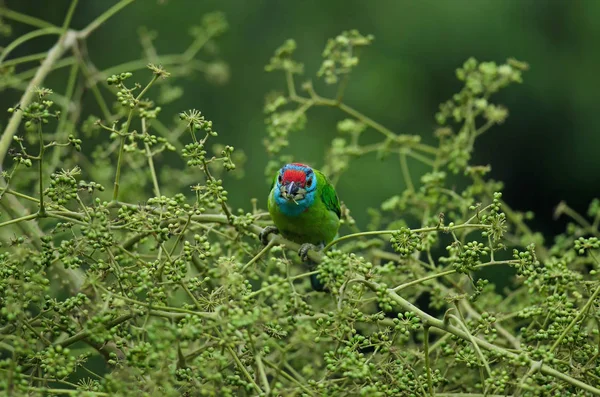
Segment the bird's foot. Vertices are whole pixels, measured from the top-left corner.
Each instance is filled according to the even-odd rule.
[[[298,254],[300,257],[302,261],[306,262],[308,259],[308,252],[311,250],[319,251],[323,249],[324,245],[322,244],[317,245],[319,246],[309,243],[303,243],[298,251]]]
[[[277,234],[279,233],[279,229],[275,226],[270,225],[272,226],[267,226],[260,232],[259,237],[260,241],[265,245],[267,245],[269,241],[269,235],[273,233]]]

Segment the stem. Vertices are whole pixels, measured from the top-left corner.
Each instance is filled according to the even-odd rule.
[[[297,96],[293,75],[290,71],[286,69],[286,74],[285,72],[286,77],[287,89],[288,87],[289,94],[291,98],[297,98]]]
[[[47,27],[27,33],[19,37],[5,47],[0,57],[0,65],[3,61],[10,52],[20,45],[32,39],[43,36],[48,35],[57,35],[63,33],[61,29],[54,27]]]
[[[19,102],[22,108],[27,107],[30,103],[34,94],[34,87],[41,86],[43,81],[51,70],[53,66],[60,58],[68,48],[70,48],[76,41],[77,36],[76,33],[69,31],[61,37],[55,45],[48,51],[47,56],[26,88]],[[22,112],[13,112],[11,117],[0,139],[0,167],[3,163],[6,155],[22,119]]]
[[[246,296],[247,300],[261,293],[276,287],[280,284],[268,284],[267,286],[263,287],[260,289],[252,292],[247,295]],[[299,279],[305,277],[311,277],[309,276],[319,273],[317,272],[319,271],[315,270],[310,272],[290,277],[288,277],[288,281],[291,282],[297,279]]]
[[[13,42],[3,52],[1,60],[14,48],[24,42],[39,35],[56,33],[61,35],[55,44],[47,52],[43,61],[31,77],[29,70],[17,77],[24,79],[27,74],[27,79],[31,78],[24,90],[19,103],[23,109],[31,103],[34,93],[34,88],[42,85],[47,75],[59,65],[70,65],[71,59],[59,61],[66,51],[76,46],[77,39],[86,37],[116,12],[132,2],[134,0],[123,0],[95,19],[83,32],[78,32],[67,29],[74,12],[77,0],[73,0],[70,7],[62,29],[42,20],[0,7],[0,14],[11,19],[44,29],[26,34]],[[13,195],[7,197],[8,204],[4,202],[0,204],[15,218],[0,225],[3,226],[15,223],[26,235],[30,236],[34,245],[41,249],[40,237],[44,234],[35,222],[30,223],[21,221],[34,219],[35,215],[24,215],[27,211]],[[23,118],[22,112],[13,112],[0,138],[0,168],[1,170],[10,146]],[[76,269],[65,269],[60,266],[55,266],[53,270],[63,279],[68,281],[72,292],[78,291],[83,284],[83,275],[81,271]],[[21,58],[28,60],[35,58],[32,56]],[[40,202],[40,213],[44,207]],[[2,184],[4,178],[0,178],[0,183]],[[15,65],[15,60],[10,61]],[[39,194],[43,195],[43,191]]]
[[[13,167],[11,172],[7,174],[4,178],[5,186],[0,188],[0,202],[6,193],[8,191],[10,191],[10,183],[15,173],[19,167],[20,163],[15,163]]]
[[[600,237],[600,232],[590,223],[581,215],[566,204],[563,200],[557,207],[556,212],[558,216],[561,212],[574,220],[583,228],[590,233],[597,237]]]
[[[66,128],[70,107],[78,74],[79,67],[79,63],[74,63],[71,68],[67,84],[67,88],[65,94],[67,101],[64,108],[58,123],[57,130],[57,139],[65,139],[68,135]],[[55,148],[52,154],[51,167],[51,172],[56,168],[60,160],[61,148]]]
[[[81,395],[83,391],[76,389],[58,389],[50,388],[42,387],[44,388],[37,387],[27,386],[27,390],[34,392],[40,393],[43,395],[47,395],[48,393],[53,394],[59,394],[77,396]],[[110,396],[110,394],[103,392],[87,391],[82,394],[93,396]]]
[[[76,6],[77,6],[78,0],[72,0],[70,6],[68,10],[62,26],[63,32],[66,32],[69,26],[73,16]]]
[[[126,62],[121,64],[115,65],[101,71],[96,72],[96,74],[90,78],[88,82],[87,81],[88,86],[94,86],[110,75],[117,74],[124,70],[127,70],[131,72],[138,70],[142,70],[147,68],[148,61],[144,59],[138,59]],[[195,65],[198,68],[205,63],[196,60],[188,61],[180,54],[166,54],[160,56],[160,64],[164,66],[184,64],[187,66]]]
[[[491,226],[483,224],[472,224],[464,223],[466,224],[457,225],[449,227],[431,227],[415,229],[412,229],[412,232],[417,233],[423,233],[437,231],[441,231],[446,233],[455,230],[469,228],[474,228],[487,229]],[[332,241],[324,247],[323,252],[327,251],[331,247],[345,240],[360,237],[376,235],[387,235],[395,233],[398,230],[380,230],[378,231],[371,231],[355,233],[346,235]]]
[[[133,116],[133,114],[138,102],[142,97],[154,83],[158,79],[159,75],[158,74],[154,74],[152,79],[146,86],[139,94],[135,99],[136,105],[130,109],[123,133],[119,133],[121,139],[119,148],[116,171],[113,194],[113,201],[117,201],[118,199],[119,184],[121,171],[121,166],[123,161],[123,157],[125,142]],[[134,1],[132,0],[124,0],[127,1]]]
[[[410,174],[407,162],[406,155],[405,151],[401,151],[399,157],[400,155],[400,161],[402,173],[405,181],[406,187],[409,191],[414,192],[415,190]]]
[[[123,156],[125,140],[125,136],[121,135],[120,140],[120,145],[118,155],[117,163],[116,172],[113,191],[113,201],[117,201],[118,197],[119,183],[120,178],[121,166]]]
[[[180,285],[182,288],[194,303],[195,307],[199,310],[201,310],[201,306],[199,302],[193,294],[189,289],[185,283],[181,282],[180,281]]]
[[[4,193],[0,196],[1,198],[5,192],[6,193],[25,199],[36,203],[40,203],[38,199],[21,193],[13,190],[7,187],[2,188],[1,186],[0,188],[0,192]]]
[[[387,292],[389,297],[405,310],[414,312],[431,326],[450,333],[466,341],[472,341],[482,348],[492,351],[501,356],[515,360],[520,359],[520,355],[504,348],[495,345],[485,340],[475,337],[471,337],[461,329],[451,325],[426,313],[409,302],[388,288]],[[600,389],[585,383],[568,375],[556,370],[548,365],[542,364],[539,370],[543,373],[557,378],[591,393],[600,396]],[[381,288],[379,284],[361,279],[361,282],[367,285],[371,290],[376,291]],[[525,358],[529,365],[536,362],[533,359]],[[438,394],[439,397],[443,394]]]
[[[505,202],[502,200],[500,200],[502,210],[506,215],[509,220],[515,225],[518,231],[525,235],[529,236],[534,235],[532,231],[523,220],[522,217],[518,216],[516,212]],[[487,195],[492,199],[494,193],[486,184],[484,180],[479,176],[474,176],[474,180],[482,185],[486,191]],[[543,245],[536,245],[536,252],[540,258],[544,259],[549,256],[548,251]]]
[[[339,109],[364,123],[377,131],[378,131],[393,141],[396,141],[397,135],[387,128],[368,117],[343,103],[333,102],[339,107]]]
[[[507,397],[507,395],[505,394],[497,394],[477,393],[441,393],[436,395],[438,396],[436,397]]]
[[[90,220],[92,219],[87,208],[87,207],[79,195],[80,194],[76,194],[76,199],[78,203],[84,212],[86,217],[90,219]],[[85,225],[87,223],[83,222],[81,222]]]
[[[86,82],[86,86],[90,87],[102,114],[103,118],[106,120],[111,120],[112,116],[108,106],[102,95],[99,90],[98,86],[95,81],[92,85],[90,82],[95,79],[90,69],[78,48],[75,46],[74,52],[76,56],[77,60],[81,67]],[[131,70],[128,68],[123,69],[118,70]],[[107,76],[101,76],[104,78]]]
[[[84,29],[80,33],[83,38],[86,38],[94,31],[105,22],[122,9],[136,0],[122,0],[116,4],[112,7],[99,16],[93,21]]]
[[[38,217],[37,213],[33,214],[32,214],[13,219],[0,223],[0,228],[13,224],[14,224],[25,221],[34,219]]]
[[[407,155],[433,168],[435,164],[434,160],[428,158],[421,154],[409,149],[404,149],[406,154]]]
[[[136,305],[139,305],[157,313],[157,315],[164,316],[169,316],[170,318],[177,319],[190,315],[194,315],[200,317],[213,320],[218,318],[218,314],[214,312],[200,312],[177,307],[152,305],[148,303],[133,299],[110,291],[99,284],[95,285],[105,293]]]
[[[226,346],[227,349],[233,358],[236,363],[237,366],[244,375],[248,380],[254,387],[259,394],[262,394],[263,392],[259,386],[256,383],[252,377],[244,366],[235,352],[230,346]]]
[[[256,347],[253,341],[250,337],[251,346],[254,352],[255,361],[257,366],[259,377],[266,393],[268,396],[271,392],[270,386],[265,369],[260,352]]]
[[[26,24],[32,26],[40,28],[47,28],[52,27],[56,28],[58,27],[46,21],[33,17],[29,15],[20,13],[0,6],[0,15],[12,20]]]
[[[464,331],[468,337],[472,344],[475,350],[486,370],[488,377],[492,376],[490,368],[486,358],[481,351],[473,336],[461,319],[454,315],[449,315],[449,317],[455,320]]]
[[[550,353],[554,351],[558,346],[566,335],[575,325],[579,320],[588,310],[600,293],[600,286],[598,286],[592,295],[578,314],[564,330],[559,337],[555,342],[550,349]]]
[[[430,363],[429,354],[429,325],[424,325],[424,339],[423,344],[424,342],[425,367],[426,366],[428,386],[430,395],[433,397],[435,396],[432,379]]]
[[[452,334],[448,333],[446,333],[431,345],[431,347],[429,347],[429,354],[438,349],[441,345],[447,341],[447,339],[451,338]]]
[[[305,392],[313,397],[315,394],[303,384],[295,378],[290,375],[285,371],[284,371],[279,368],[273,363],[267,360],[264,360],[265,364],[270,367],[281,372],[278,372],[285,378],[295,384]]]
[[[207,36],[202,36],[192,42],[186,50],[181,56],[187,61],[191,61],[206,44],[214,36],[210,35],[205,35]]]
[[[505,338],[508,342],[514,349],[519,350],[520,348],[520,344],[519,340],[506,329],[500,325],[499,321],[504,321],[510,318],[510,316],[504,316],[493,324],[499,334]],[[461,300],[460,303],[461,307],[469,313],[473,317],[477,319],[481,319],[481,314],[474,308],[465,300]]]
[[[336,96],[336,101],[341,104],[344,96],[345,90],[349,81],[350,73],[346,73],[339,84]]]
[[[88,337],[92,333],[88,330],[83,330],[78,333],[60,342],[52,344],[56,346],[66,347],[72,344]],[[131,313],[127,313],[129,314],[122,315],[110,321],[105,324],[106,329],[110,329],[136,316]]]
[[[46,213],[45,211],[44,200],[43,177],[43,164],[45,148],[42,129],[41,125],[41,121],[39,121],[38,126],[38,132],[40,143],[40,149],[38,157],[39,157],[39,191],[40,189],[39,196],[39,215],[44,217]]]
[[[46,58],[47,54],[47,52],[40,52],[42,53],[38,53],[24,56],[15,58],[6,61],[1,65],[4,67],[12,66],[17,65],[24,63],[36,61]]]
[[[153,156],[148,143],[144,141],[144,144],[150,170],[151,177],[153,182],[154,190],[156,197],[160,197],[161,195],[157,176],[155,170],[153,159]],[[141,121],[142,125],[142,131],[144,135],[147,134],[146,119],[142,117]]]
[[[19,81],[19,83],[12,84],[11,87],[24,91],[26,90],[26,86],[22,85],[24,81],[28,80],[35,76],[37,70],[36,68],[32,68],[15,75],[15,79]],[[66,67],[70,66],[77,60],[73,57],[67,56],[55,62],[52,66],[52,71],[54,71]],[[54,91],[53,98],[57,104],[64,104],[64,100],[62,96]],[[68,35],[75,35],[77,38],[75,31],[69,31]]]
[[[56,213],[52,211],[47,211],[45,215],[51,218],[52,218],[64,220],[69,222],[83,226],[89,225],[88,224],[79,220],[73,218],[73,217],[69,216],[65,216],[58,213]]]
[[[67,281],[70,287],[69,291],[74,292],[79,291],[84,282],[84,276],[82,271],[77,269],[66,269],[62,266],[54,266],[54,270],[60,278]],[[22,233],[30,237],[33,245],[37,250],[41,250],[42,248],[40,237],[44,234],[40,229],[36,222],[22,222],[18,221],[16,224]],[[0,205],[15,219],[8,222],[15,223],[14,220],[20,217],[23,218],[22,214],[27,212],[27,209],[13,196],[11,195],[6,197],[5,202],[0,202]],[[25,215],[29,217],[33,215]]]
[[[224,199],[223,201],[219,194],[217,192],[217,197],[221,199],[221,207],[227,218],[229,223],[233,225],[233,215],[229,209]],[[214,182],[216,182],[215,178],[213,177],[208,168],[208,164],[206,160],[202,160],[203,168],[205,174],[207,178]]]
[[[528,378],[536,372],[539,371],[539,366],[540,362],[534,362],[526,373],[521,379],[518,384],[518,386],[516,390],[514,395],[515,397],[519,397],[521,393],[521,391],[527,379]]]
[[[442,272],[426,276],[409,282],[404,283],[392,289],[392,290],[396,292],[406,288],[429,280],[446,276],[458,272],[453,269]],[[475,265],[473,269],[477,269],[495,265],[515,263],[518,263],[518,260],[507,260],[503,261],[492,261],[481,264]]]
[[[243,273],[247,268],[253,264],[272,248],[276,244],[274,239],[271,239],[265,247],[257,254],[247,263],[244,265],[240,271],[240,273]]]

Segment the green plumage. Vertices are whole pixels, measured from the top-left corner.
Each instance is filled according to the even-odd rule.
[[[339,200],[334,188],[323,173],[315,169],[313,169],[317,182],[317,188],[314,194],[314,201],[303,212],[295,216],[291,216],[287,215],[280,209],[275,200],[275,181],[271,189],[268,202],[268,210],[276,226],[284,237],[300,244],[307,243],[317,245],[326,244],[333,240],[337,234],[339,229],[341,213]]]

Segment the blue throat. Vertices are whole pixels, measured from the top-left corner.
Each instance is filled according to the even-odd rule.
[[[298,216],[307,210],[314,202],[316,194],[316,189],[307,193],[304,199],[295,202],[287,200],[281,196],[280,188],[278,184],[275,184],[274,191],[275,201],[280,211],[285,215],[290,217],[294,217]]]

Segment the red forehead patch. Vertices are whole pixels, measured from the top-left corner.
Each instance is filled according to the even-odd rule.
[[[304,186],[306,182],[306,176],[305,172],[301,170],[291,169],[287,169],[283,174],[283,180],[285,183],[294,182],[299,184],[302,186]]]
[[[291,165],[293,165],[301,167],[309,168],[309,166],[305,164],[301,163],[291,163]]]

